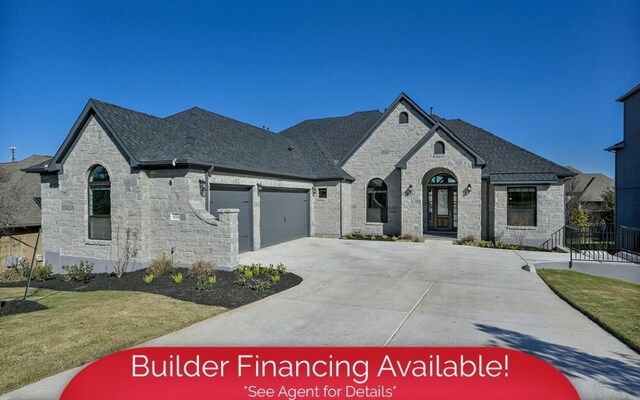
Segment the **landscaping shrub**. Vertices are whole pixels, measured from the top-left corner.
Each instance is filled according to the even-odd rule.
[[[53,275],[53,269],[51,263],[47,262],[47,263],[39,265],[34,266],[33,274],[32,275],[32,279],[36,281],[45,281],[51,279]]]
[[[146,275],[143,279],[145,283],[150,284],[154,279],[155,278],[153,274],[148,274],[150,275]]]
[[[215,275],[214,266],[212,263],[204,260],[197,260],[192,266],[187,275],[188,277],[193,278],[207,278]]]
[[[182,273],[177,273],[179,274],[173,275],[171,277],[175,284],[181,284],[183,281],[183,277]]]
[[[374,235],[372,235],[371,237],[370,235],[370,240],[375,240],[378,238]]]
[[[4,268],[0,274],[0,283],[10,283],[23,281],[26,279],[20,271],[15,268]]]
[[[91,278],[93,270],[94,264],[84,260],[81,260],[79,264],[67,265],[62,266],[62,268],[65,272],[64,281],[74,281],[78,282],[87,283]]]
[[[174,265],[172,260],[167,258],[164,252],[161,257],[153,260],[149,264],[146,271],[155,276],[160,276],[167,275],[171,274],[174,270]]]

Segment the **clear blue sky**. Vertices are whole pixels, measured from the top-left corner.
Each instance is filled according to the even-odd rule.
[[[345,1],[54,1],[0,0],[0,161],[9,160],[9,146],[17,146],[19,159],[32,154],[54,154],[90,96],[161,117],[195,106],[278,131],[305,119],[349,114],[357,110],[384,109],[403,90],[426,109],[432,106],[443,117],[464,119],[558,163],[613,176],[613,155],[601,150],[622,138],[622,105],[613,100],[640,82],[640,1],[512,1],[490,2],[468,1],[409,2]]]

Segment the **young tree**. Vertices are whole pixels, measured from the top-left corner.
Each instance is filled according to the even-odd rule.
[[[603,191],[602,196],[603,202],[604,200],[604,205],[602,215],[603,220],[608,224],[613,224],[615,217],[615,192],[613,188],[609,187]]]
[[[569,224],[574,227],[583,228],[587,226],[589,221],[589,216],[587,212],[583,208],[581,204],[577,204],[577,206],[574,206],[571,212],[569,219]]]

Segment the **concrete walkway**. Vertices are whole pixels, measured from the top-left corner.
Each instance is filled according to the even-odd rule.
[[[560,262],[558,254],[488,249],[453,245],[447,241],[427,241],[423,243],[391,243],[307,238],[241,255],[242,262],[284,262],[290,270],[302,276],[305,280],[295,288],[148,342],[143,346],[279,346],[326,346],[503,346],[523,350],[550,362],[571,379],[583,399],[632,399],[640,397],[640,356],[561,300],[534,274],[522,269],[527,262]],[[66,373],[31,385],[2,398],[56,398],[73,373]],[[39,396],[48,390],[49,397]]]

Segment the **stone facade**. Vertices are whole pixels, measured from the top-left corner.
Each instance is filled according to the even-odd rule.
[[[357,180],[351,184],[350,209],[351,220],[350,232],[380,235],[385,234],[400,234],[402,230],[402,222],[401,171],[395,168],[396,163],[405,156],[414,145],[429,131],[431,124],[405,102],[400,102],[389,114],[388,118],[384,121],[373,131],[371,135],[350,158],[342,168]],[[366,191],[369,181],[376,178],[383,179],[387,185],[388,191],[388,223],[367,223],[366,218]],[[407,112],[409,116],[408,123],[399,125],[399,117],[401,112]]]
[[[457,236],[517,242],[524,237],[526,244],[539,245],[564,224],[564,182],[537,186],[537,227],[507,227],[507,186],[492,185],[475,163],[474,156],[440,128],[430,133],[433,123],[409,102],[401,100],[390,109],[386,117],[341,167],[356,180],[311,181],[245,173],[227,173],[215,169],[171,167],[145,170],[133,168],[108,134],[93,117],[89,118],[62,164],[62,170],[56,175],[42,174],[42,219],[45,257],[59,271],[61,266],[85,259],[95,263],[98,271],[112,269],[123,249],[127,228],[137,233],[138,254],[132,267],[141,268],[164,253],[180,265],[187,266],[199,259],[211,260],[221,269],[234,269],[238,263],[238,209],[218,209],[219,218],[214,218],[209,209],[210,192],[206,185],[246,186],[251,191],[253,250],[261,249],[261,209],[259,187],[310,191],[310,236],[339,237],[353,233],[423,236],[427,226],[427,192],[429,179],[437,173],[450,173],[457,181]],[[88,172],[96,164],[104,166],[110,175],[112,240],[88,240]],[[374,178],[381,178],[387,184],[388,221],[384,223],[367,222],[367,185]],[[434,147],[437,142],[444,142],[445,154],[436,154]],[[400,113],[408,113],[408,122],[400,123]],[[416,150],[412,150],[427,134],[431,134]],[[395,166],[403,159],[407,163],[400,168]],[[327,196],[320,199],[320,189]]]
[[[83,127],[75,145],[65,159],[62,171],[56,175],[42,175],[42,211],[43,243],[45,259],[53,264],[56,271],[60,271],[62,265],[75,263],[82,259],[94,262],[96,271],[111,270],[124,248],[127,228],[137,234],[137,247],[139,251],[132,268],[140,268],[163,253],[172,256],[177,265],[188,265],[200,257],[214,262],[221,269],[231,269],[237,267],[237,214],[231,211],[222,214],[219,221],[206,212],[204,198],[199,193],[198,181],[204,177],[204,173],[188,170],[134,171],[113,141],[96,120],[92,116]],[[98,164],[106,168],[110,177],[112,240],[98,240],[88,239],[88,181],[89,169]]]
[[[512,244],[521,244],[533,246],[539,246],[564,225],[564,205],[565,191],[564,182],[559,180],[557,184],[547,185],[513,185],[497,186],[491,185],[489,189],[493,192],[494,204],[494,230],[492,239]],[[535,187],[537,198],[537,223],[535,227],[507,226],[507,189],[515,186]]]

